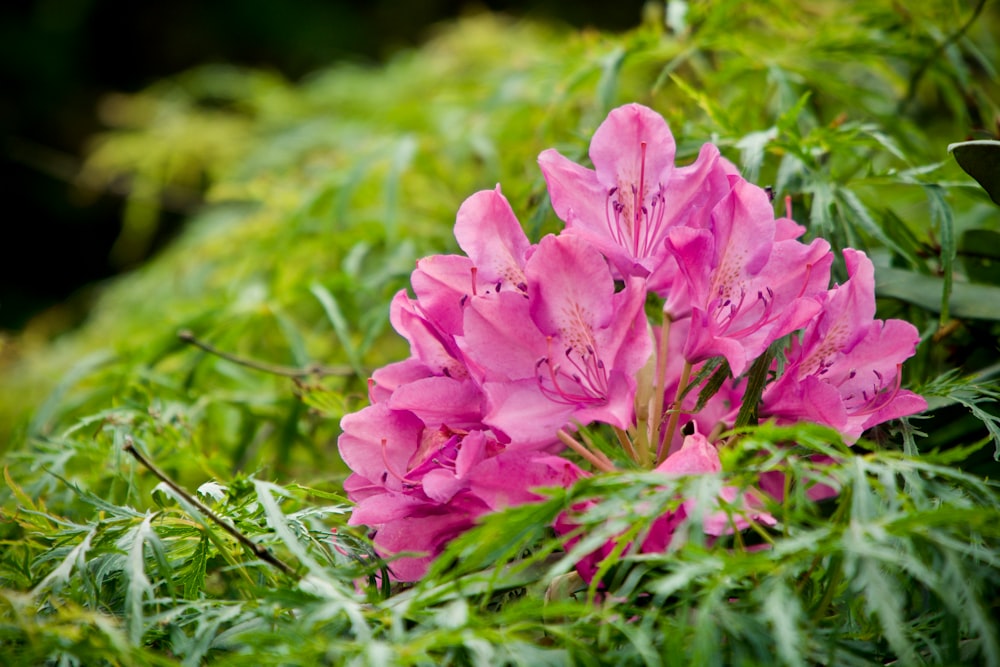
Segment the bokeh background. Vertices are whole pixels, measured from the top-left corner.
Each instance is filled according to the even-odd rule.
[[[556,0],[469,2],[465,0],[400,1],[282,0],[155,0],[147,3],[122,0],[17,0],[0,3],[0,161],[0,178],[4,193],[0,248],[0,332],[22,330],[30,324],[43,337],[72,326],[86,313],[90,285],[142,262],[164,245],[198,201],[198,192],[189,192],[165,204],[155,236],[148,247],[123,259],[110,252],[120,233],[126,184],[108,188],[90,188],[79,180],[81,158],[94,134],[102,129],[102,101],[115,92],[135,92],[167,76],[207,63],[229,63],[269,69],[293,81],[338,60],[383,63],[402,50],[418,46],[443,22],[472,13],[489,11],[582,27],[623,30],[639,24],[644,0],[560,2]]]

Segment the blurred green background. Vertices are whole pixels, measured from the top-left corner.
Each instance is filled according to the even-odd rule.
[[[249,0],[128,2],[123,0],[37,0],[0,3],[0,76],[5,88],[0,100],[0,173],[5,195],[0,252],[0,332],[23,329],[32,317],[55,304],[64,303],[34,323],[43,337],[73,325],[85,312],[89,296],[82,287],[141,262],[171,237],[200,201],[199,189],[174,192],[165,204],[154,237],[128,252],[111,252],[121,229],[122,209],[128,183],[116,182],[100,188],[89,187],[79,180],[81,157],[94,133],[103,128],[101,100],[110,92],[135,92],[160,79],[205,63],[229,63],[271,70],[293,81],[339,60],[376,64],[427,39],[443,20],[488,11],[582,27],[621,30],[638,25],[644,0],[571,2],[516,0],[481,2],[458,0],[348,2],[343,0]]]

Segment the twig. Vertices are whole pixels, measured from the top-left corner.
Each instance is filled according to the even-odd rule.
[[[249,549],[259,558],[280,570],[289,577],[298,578],[295,570],[289,565],[270,552],[267,548],[253,541],[247,536],[225,520],[180,486],[140,452],[136,448],[131,437],[126,435],[123,449],[177,494],[187,502],[194,506],[202,513],[244,546]]]
[[[345,366],[328,367],[317,364],[311,364],[304,368],[291,367],[278,365],[246,358],[221,350],[206,342],[199,339],[189,330],[184,329],[176,333],[179,339],[211,354],[236,364],[259,371],[280,376],[294,378],[301,378],[313,376],[349,376],[356,373],[352,368]]]

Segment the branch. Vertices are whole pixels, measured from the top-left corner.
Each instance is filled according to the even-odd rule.
[[[294,569],[276,556],[264,546],[255,542],[234,526],[229,523],[180,486],[140,452],[136,448],[130,435],[125,437],[124,451],[128,453],[184,500],[194,506],[213,522],[219,526],[241,544],[252,551],[257,557],[275,567],[291,578],[299,578]]]
[[[311,364],[304,368],[300,368],[277,365],[246,358],[221,350],[206,342],[199,339],[189,330],[184,329],[176,333],[179,339],[211,354],[236,364],[259,371],[280,376],[294,378],[301,378],[313,376],[348,376],[356,374],[352,368],[345,366],[326,367],[319,364]]]

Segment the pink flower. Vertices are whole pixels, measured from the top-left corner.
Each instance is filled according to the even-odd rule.
[[[377,404],[342,419],[343,433],[338,444],[343,461],[355,472],[345,481],[345,490],[356,505],[348,524],[369,526],[378,554],[389,559],[406,551],[418,554],[394,559],[391,566],[395,580],[416,581],[449,541],[472,526],[480,515],[539,499],[535,489],[546,487],[568,487],[581,473],[572,463],[558,457],[530,452],[510,451],[488,431],[426,427],[413,413]]]
[[[790,335],[787,353],[773,365],[758,413],[785,423],[808,420],[830,425],[852,440],[873,425],[924,409],[924,399],[900,388],[900,368],[918,344],[916,329],[904,322],[875,320],[873,268],[862,252],[844,251],[850,280],[828,291],[832,254],[826,241],[798,242],[805,230],[788,218],[776,218],[765,191],[744,181],[712,145],[705,145],[694,165],[675,167],[675,143],[662,116],[635,103],[613,110],[592,138],[589,170],[549,149],[539,157],[556,213],[567,223],[565,233],[530,244],[500,188],[476,193],[464,202],[456,215],[455,236],[465,255],[438,255],[420,260],[411,276],[413,297],[400,290],[391,304],[391,325],[409,342],[410,358],[376,370],[369,385],[370,406],[343,419],[338,448],[351,473],[344,486],[355,506],[350,524],[369,526],[376,551],[390,560],[394,579],[412,582],[423,575],[434,556],[485,513],[536,500],[542,486],[568,487],[586,473],[556,454],[567,446],[598,470],[614,474],[617,460],[601,451],[583,430],[593,423],[612,428],[625,456],[661,476],[658,482],[677,503],[676,509],[651,519],[632,552],[662,552],[676,544],[678,528],[694,520],[709,539],[775,520],[760,507],[760,493],[713,481],[694,497],[675,497],[685,488],[669,479],[681,475],[717,475],[721,469],[717,436],[730,427],[744,400],[747,368],[775,341]],[[694,382],[707,364],[724,357],[732,374],[701,406]],[[588,581],[616,546],[614,539],[583,558],[576,567]],[[780,471],[761,478],[761,490],[777,494]],[[560,534],[579,530],[572,517],[564,514],[555,525]],[[819,499],[837,491],[819,484],[809,492]],[[651,325],[646,310],[663,315]]]
[[[630,280],[621,291],[616,292],[614,278],[600,254],[579,238],[550,236],[543,239],[525,266],[527,294],[505,292],[492,299],[473,299],[468,303],[460,349],[480,372],[488,409],[483,422],[507,436],[520,447],[554,443],[558,431],[576,421],[583,425],[597,420],[625,429],[634,421],[635,376],[652,351],[643,305],[646,294],[640,281]]]
[[[676,258],[686,283],[689,295],[691,326],[683,356],[692,364],[719,355],[726,358],[734,375],[739,376],[775,340],[801,327],[820,310],[818,298],[823,294],[828,283],[832,256],[825,241],[818,239],[807,245],[789,237],[794,231],[776,221],[768,198],[764,191],[746,182],[737,182],[727,196],[714,208],[707,228],[674,227],[668,235],[667,246]]]
[[[695,163],[686,167],[675,167],[675,142],[665,120],[656,112],[642,105],[630,104],[613,110],[594,134],[590,147],[590,157],[595,169],[591,170],[573,162],[552,149],[540,153],[539,163],[547,182],[552,204],[558,216],[567,223],[566,233],[580,236],[605,255],[623,276],[647,277],[656,272],[668,257],[663,244],[668,229],[682,225],[703,227],[709,212],[730,188],[729,176],[739,173],[711,144],[704,145]]]
[[[914,354],[920,337],[914,326],[901,320],[874,320],[874,268],[865,253],[846,248],[844,253],[849,279],[842,285],[830,290],[819,315],[805,327],[800,340],[794,337],[787,353],[788,365],[781,376],[765,390],[760,415],[774,417],[784,423],[806,420],[831,426],[853,441],[873,425],[926,410],[926,401],[920,396],[900,388],[902,362]]]
[[[509,204],[498,187],[494,190],[483,190],[469,197],[459,209],[454,230],[457,241],[467,256],[441,255],[420,259],[411,277],[413,288],[423,314],[438,324],[442,330],[452,335],[461,335],[464,304],[470,297],[494,294],[503,290],[524,293],[527,289],[524,267],[526,260],[534,251]]]

